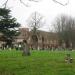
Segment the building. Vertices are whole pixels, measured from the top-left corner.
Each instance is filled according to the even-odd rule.
[[[29,29],[27,28],[19,28],[19,32],[20,32],[19,36],[17,36],[15,37],[15,41],[16,43],[23,42],[23,40],[28,40],[29,36]]]
[[[39,30],[37,36],[38,39],[37,46],[38,49],[44,49],[53,48],[54,46],[54,48],[58,47],[59,43],[58,42],[58,37],[56,33],[43,31]],[[19,30],[20,34],[14,38],[15,42],[14,40],[13,43],[15,45],[19,44],[18,45],[24,41],[22,40],[27,40],[27,41],[29,45],[29,47],[34,49],[34,45],[36,44],[32,41],[32,37],[30,36],[32,36],[32,32],[31,31],[30,32],[28,28],[19,28]],[[4,44],[5,44],[4,38],[2,36],[4,35],[0,33],[0,47]]]
[[[39,29],[37,37],[38,39],[38,44],[37,45],[38,49],[45,49],[55,47],[55,49],[58,45],[58,38],[56,33],[50,32],[40,31]],[[33,44],[34,44],[32,40],[31,34],[32,36],[31,30],[30,32],[28,28],[20,28],[19,31],[20,31],[20,35],[16,37],[15,42],[18,43],[23,42],[23,40],[27,40],[28,44],[29,44],[30,48],[34,48]]]

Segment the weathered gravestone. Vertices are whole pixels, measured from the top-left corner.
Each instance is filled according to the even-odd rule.
[[[65,62],[66,61],[68,63],[72,63],[73,61],[73,57],[72,59],[70,54],[66,54]]]
[[[23,54],[21,55],[25,56],[23,55],[28,56],[30,55],[30,50],[28,44],[26,40],[23,40],[23,46],[22,44]]]

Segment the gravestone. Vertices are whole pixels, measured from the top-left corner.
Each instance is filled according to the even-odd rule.
[[[23,54],[21,55],[25,56],[23,55],[28,56],[30,55],[30,50],[28,44],[26,40],[23,40],[23,46],[22,44]]]
[[[73,61],[73,59],[72,59],[70,54],[66,54],[65,62],[66,61],[68,63],[72,63]]]

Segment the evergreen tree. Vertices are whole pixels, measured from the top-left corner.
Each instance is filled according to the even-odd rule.
[[[12,45],[13,37],[16,37],[14,36],[18,35],[19,31],[18,33],[18,27],[19,29],[20,25],[17,21],[16,23],[16,19],[12,17],[10,13],[12,11],[10,9],[4,8],[0,8],[0,32],[4,35],[5,39],[7,45],[10,46]]]

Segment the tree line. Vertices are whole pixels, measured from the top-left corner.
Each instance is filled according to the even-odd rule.
[[[54,21],[53,28],[54,26],[54,31],[58,34],[58,38],[59,40],[60,46],[64,43],[65,44],[65,48],[75,48],[75,18],[71,17],[72,16],[64,15],[65,14],[58,16]]]

